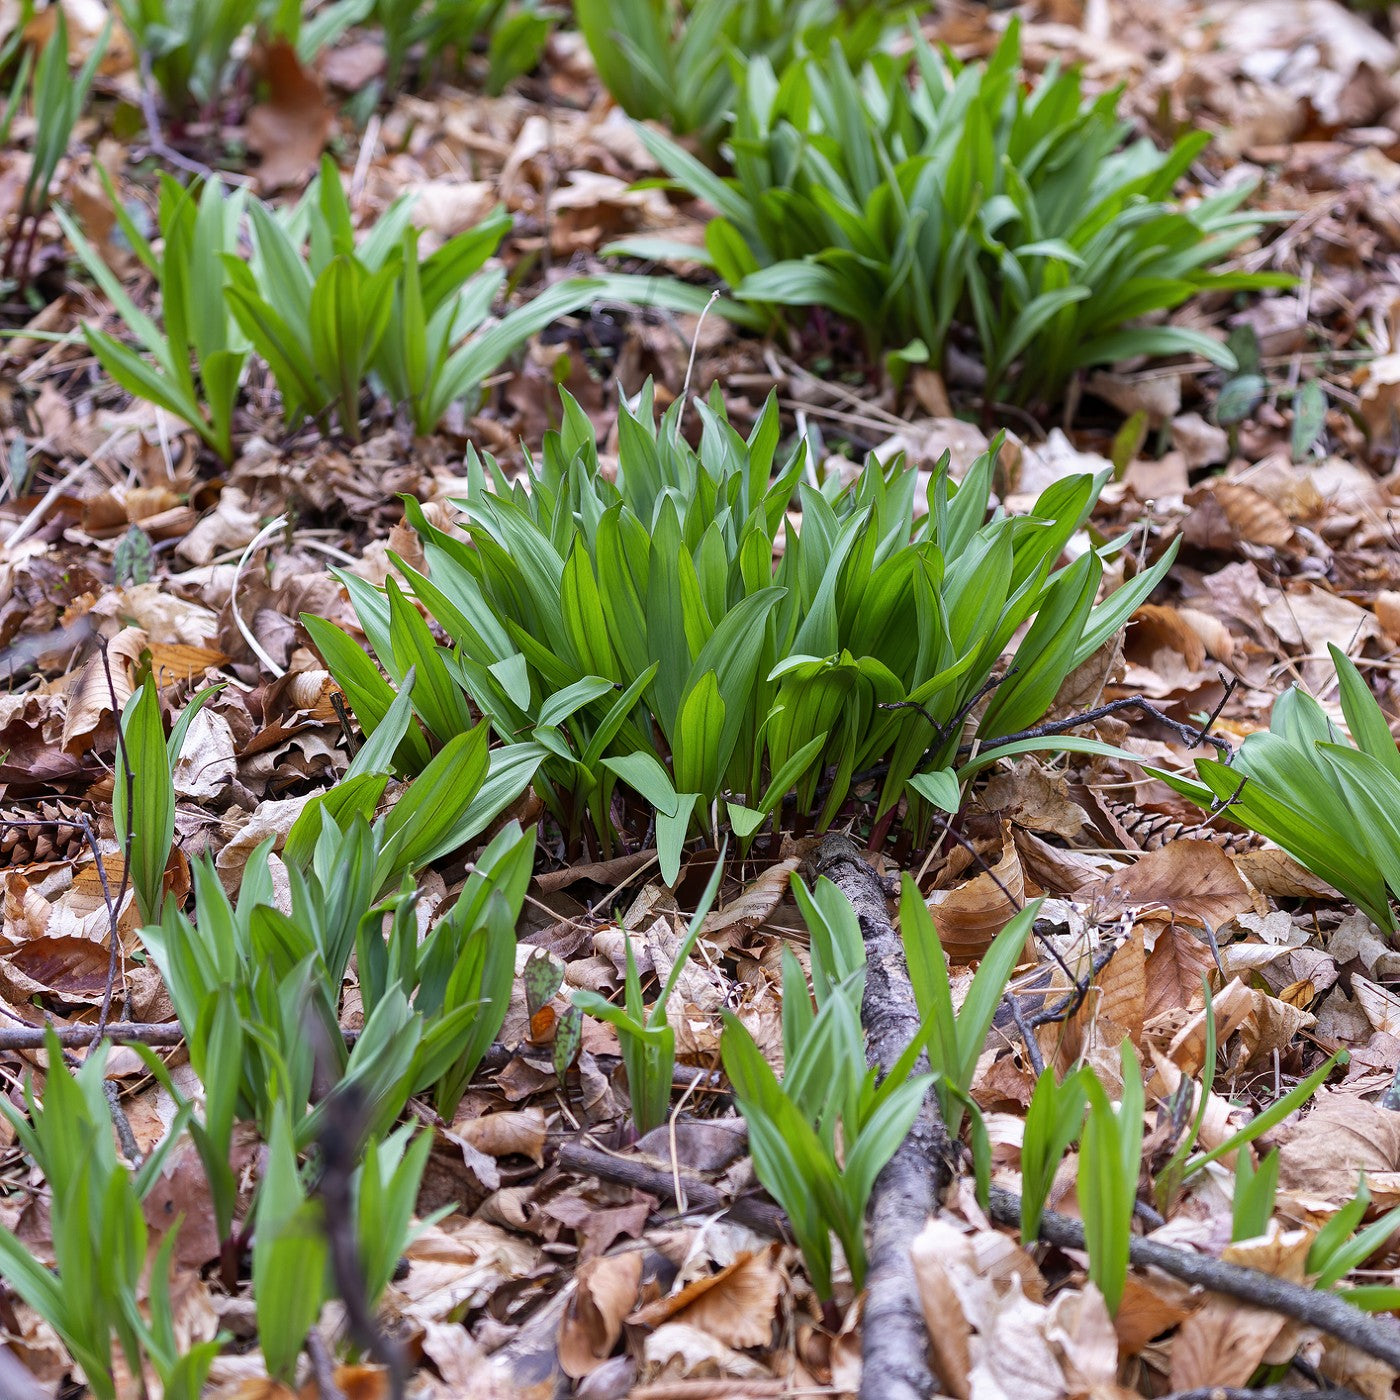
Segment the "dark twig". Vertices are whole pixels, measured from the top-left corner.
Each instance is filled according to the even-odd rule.
[[[103,1089],[122,1150],[132,1167],[139,1167],[144,1158],[136,1141],[133,1129],[120,1100],[120,1089],[115,1080],[107,1079],[103,1081]]]
[[[318,1328],[314,1324],[306,1338],[305,1347],[310,1364],[319,1400],[346,1400],[345,1395],[336,1383],[334,1361]]]
[[[1139,1267],[1156,1268],[1184,1282],[1293,1319],[1319,1329],[1400,1371],[1400,1323],[1388,1318],[1373,1317],[1346,1301],[1341,1294],[1288,1282],[1262,1272],[1136,1236],[1130,1240],[1130,1262]],[[1082,1223],[1047,1210],[1041,1224],[1041,1238],[1062,1248],[1085,1249],[1085,1238]],[[1019,1226],[1021,1207],[1020,1196],[995,1185],[991,1189],[990,1216],[1000,1224]]]
[[[555,1162],[563,1170],[629,1186],[662,1200],[675,1203],[675,1176],[634,1157],[619,1156],[589,1147],[579,1142],[567,1142],[560,1149]],[[769,1238],[790,1238],[785,1213],[765,1197],[745,1195],[730,1199],[716,1187],[684,1169],[682,1175],[688,1213],[695,1215],[725,1214],[735,1222]]]
[[[1129,708],[1136,708],[1170,729],[1190,747],[1197,747],[1204,743],[1212,744],[1228,761],[1232,751],[1228,742],[1210,733],[1209,729],[1224,702],[1202,727],[1194,727],[1173,719],[1141,696],[1131,696],[1112,701],[1076,716],[1057,721],[1051,721],[1016,732],[981,741],[980,748],[984,753],[1023,740],[1051,737],[1066,733]],[[970,752],[972,745],[960,747],[959,752]],[[1227,688],[1227,692],[1239,683],[1232,680]]]
[[[1361,1400],[1354,1391],[1329,1387],[1321,1389],[1278,1385],[1253,1389],[1238,1387],[1210,1387],[1169,1393],[1160,1400]]]
[[[358,1087],[342,1082],[322,1101],[323,1119],[317,1142],[320,1152],[321,1175],[317,1189],[323,1204],[324,1223],[333,1277],[344,1307],[347,1330],[354,1343],[386,1367],[392,1400],[403,1400],[406,1384],[406,1364],[400,1345],[380,1327],[368,1297],[356,1231],[352,1179],[363,1152],[368,1108]],[[326,1065],[331,1061],[325,1044],[318,1047],[317,1060]],[[324,1038],[324,1028],[316,1028]]]
[[[140,57],[139,72],[139,103],[147,133],[147,154],[201,179],[213,179],[215,172],[209,167],[187,157],[170,145],[165,138],[156,101],[150,54],[143,50]]]

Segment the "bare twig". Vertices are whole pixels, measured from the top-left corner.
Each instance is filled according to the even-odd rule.
[[[313,1325],[306,1338],[305,1346],[317,1392],[318,1400],[347,1400],[336,1382],[334,1363],[318,1327]]]
[[[209,167],[187,157],[170,145],[165,138],[158,110],[150,54],[144,49],[140,56],[139,104],[147,131],[147,154],[201,179],[214,179],[215,172]]]
[[[670,1172],[653,1167],[636,1158],[611,1154],[578,1142],[568,1142],[561,1147],[556,1160],[560,1169],[629,1186],[662,1200],[675,1202],[675,1186]],[[686,1171],[684,1179],[688,1213],[699,1215],[725,1214],[734,1221],[767,1237],[780,1239],[789,1238],[785,1213],[765,1197],[741,1196],[729,1200],[717,1187]]]
[[[1023,740],[1051,737],[1066,733],[1129,708],[1136,708],[1170,729],[1192,748],[1207,743],[1213,745],[1227,760],[1232,751],[1228,742],[1209,732],[1229,696],[1238,685],[1238,680],[1226,681],[1226,694],[1203,726],[1195,727],[1173,719],[1141,696],[1124,697],[1063,720],[1048,722],[1009,734],[981,741],[982,751],[989,751]],[[959,751],[970,751],[970,745]]]
[[[1331,1388],[1319,1389],[1278,1385],[1253,1389],[1238,1387],[1212,1387],[1168,1393],[1160,1400],[1361,1400],[1354,1392],[1346,1389]]]
[[[321,1175],[317,1189],[323,1204],[323,1216],[332,1273],[344,1307],[347,1329],[354,1343],[387,1369],[392,1400],[404,1400],[407,1369],[401,1346],[378,1324],[367,1291],[356,1231],[352,1178],[363,1153],[368,1108],[360,1091],[352,1084],[342,1082],[322,1101],[323,1119],[316,1141],[320,1151]],[[317,1061],[329,1063],[324,1043],[318,1047]]]
[[[63,1048],[83,1048],[104,1040],[114,1044],[139,1044],[154,1047],[176,1046],[183,1042],[183,1033],[177,1022],[142,1023],[126,1022],[112,1022],[101,1028],[89,1025],[57,1026],[52,1028]],[[0,1028],[0,1052],[43,1049],[46,1042],[46,1027],[25,1028]]]

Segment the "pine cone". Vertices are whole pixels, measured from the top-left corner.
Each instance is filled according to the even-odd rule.
[[[1141,808],[1132,804],[1108,800],[1106,804],[1119,824],[1145,852],[1156,850],[1178,839],[1205,839],[1233,854],[1240,854],[1259,845],[1261,840],[1253,833],[1228,827],[1202,826],[1207,814],[1202,813],[1198,820],[1183,820],[1169,813]]]
[[[0,807],[0,869],[57,861],[70,861],[80,858],[87,850],[87,841],[76,820],[83,810],[80,803],[46,799],[24,806]]]

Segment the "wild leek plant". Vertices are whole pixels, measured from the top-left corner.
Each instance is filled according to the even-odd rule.
[[[209,180],[198,197],[163,178],[158,217],[164,243],[157,254],[113,196],[121,228],[160,287],[160,313],[154,317],[139,309],[69,215],[59,220],[86,268],[150,359],[100,331],[85,327],[87,342],[108,373],[124,387],[182,419],[225,461],[232,460],[232,422],[242,374],[250,349],[265,361],[281,393],[288,426],[296,429],[307,417],[356,441],[362,432],[362,399],[368,387],[408,413],[418,433],[432,432],[454,401],[469,397],[534,334],[557,318],[604,297],[698,313],[709,300],[704,290],[661,279],[620,276],[564,280],[486,326],[505,279],[504,270],[487,266],[511,222],[501,209],[423,258],[419,254],[419,232],[411,224],[413,197],[400,197],[359,235],[338,172],[328,157],[304,198],[291,210],[277,210]],[[252,260],[241,256],[239,239],[245,210],[250,224]]]
[[[477,45],[485,46],[488,65],[486,89],[497,95],[511,79],[535,67],[543,50],[556,15],[536,0],[432,0],[373,0],[371,21],[382,33],[386,58],[385,89],[396,91],[411,53],[418,52],[420,73],[437,70],[450,59],[458,68]]]
[[[604,87],[630,116],[659,122],[678,135],[695,135],[710,152],[729,125],[743,66],[762,57],[781,73],[798,51],[824,51],[833,40],[857,60],[878,43],[904,4],[873,0],[671,0],[575,0],[574,13]]]
[[[256,27],[268,38],[281,39],[291,44],[305,65],[350,25],[366,18],[372,0],[332,0],[312,18],[304,18],[302,0],[115,0],[115,7],[130,36],[145,82],[147,72],[161,93],[167,112],[179,122],[213,108],[231,82],[239,43]]]
[[[21,1147],[39,1169],[45,1181],[55,1266],[50,1270],[8,1229],[0,1226],[0,1272],[9,1286],[57,1333],[97,1400],[117,1400],[112,1344],[115,1337],[129,1376],[144,1377],[147,1364],[168,1400],[198,1400],[223,1338],[181,1345],[176,1336],[170,1290],[171,1265],[179,1224],[170,1229],[147,1266],[148,1230],[141,1203],[158,1181],[171,1147],[180,1139],[187,1112],[179,1111],[159,1144],[134,1171],[117,1157],[110,1108],[103,1088],[107,1047],[96,1046],[76,1075],[69,1074],[56,1033],[49,1029],[45,1048],[49,1067],[41,1104],[26,1081],[24,1114],[2,1097],[0,1106]]]
[[[1047,1066],[1039,1076],[1026,1113],[1021,1154],[1021,1242],[1026,1246],[1038,1239],[1041,1220],[1059,1167],[1071,1144],[1080,1137],[1089,1095],[1087,1081],[1093,1072],[1082,1066],[1057,1082],[1053,1066]]]
[[[1096,1075],[1084,1080],[1089,1106],[1081,1137],[1078,1170],[1078,1197],[1090,1262],[1089,1273],[1112,1314],[1117,1312],[1126,1283],[1132,1227],[1142,1160],[1144,1093],[1138,1058],[1130,1042],[1125,1039],[1120,1047],[1123,1081],[1121,1102],[1115,1107]]]
[[[815,1011],[801,967],[790,949],[783,948],[783,1021],[784,1075],[779,1081],[749,1032],[733,1013],[726,1012],[721,1044],[724,1067],[748,1129],[750,1150],[758,1179],[786,1212],[816,1293],[824,1299],[833,1295],[831,1234],[839,1239],[855,1288],[862,1288],[866,1267],[864,1214],[876,1177],[902,1143],[914,1120],[933,1076],[913,1073],[920,1048],[917,1041],[882,1083],[867,1062],[860,1008],[864,968],[818,992]]]
[[[154,276],[161,304],[155,317],[138,308],[118,278],[65,212],[56,213],[61,226],[87,271],[138,342],[144,355],[92,326],[83,327],[88,346],[110,376],[130,392],[153,403],[188,424],[224,462],[232,460],[233,414],[249,346],[225,302],[226,254],[236,253],[245,196],[240,189],[226,196],[217,181],[209,181],[197,196],[162,173],[159,182],[157,221],[161,236],[157,247],[139,230],[109,183],[108,192],[121,229],[139,260]]]
[[[727,151],[736,174],[722,179],[665,135],[638,128],[651,153],[680,184],[719,212],[705,234],[708,260],[738,299],[772,307],[823,307],[865,334],[869,352],[941,364],[954,326],[973,332],[985,371],[985,397],[1039,405],[1054,401],[1074,372],[1139,355],[1189,353],[1233,369],[1234,357],[1218,342],[1194,330],[1147,322],[1203,291],[1234,291],[1281,284],[1279,277],[1220,268],[1225,257],[1260,230],[1263,220],[1237,211],[1249,192],[1244,184],[1186,206],[1173,199],[1177,184],[1208,141],[1204,132],[1183,136],[1164,154],[1146,139],[1130,141],[1130,126],[1116,115],[1120,92],[1085,100],[1077,72],[1052,69],[1027,89],[1020,75],[1019,26],[1014,22],[988,62],[967,67],[915,36],[912,51],[900,57],[876,53],[856,72],[838,47],[781,71],[759,58],[748,66]],[[615,251],[665,252],[655,239],[640,245],[618,244]]]
[[[907,799],[909,824],[922,829],[930,811],[912,778],[953,769],[973,698],[994,688],[977,730],[983,745],[1035,723],[1051,704],[1062,680],[1120,628],[1170,565],[1171,554],[1095,605],[1110,545],[1058,566],[1064,546],[1087,519],[1105,477],[1071,476],[1047,488],[1027,517],[989,516],[996,451],[983,455],[955,485],[944,460],[918,501],[918,473],[901,458],[884,465],[872,458],[849,488],[833,472],[820,487],[807,480],[806,444],[780,456],[778,407],[771,399],[746,441],[728,423],[718,394],[699,408],[702,430],[698,453],[679,434],[680,401],[656,423],[649,385],[636,412],[621,411],[616,475],[602,473],[593,425],[572,398],[524,481],[509,481],[492,460],[469,455],[465,537],[436,528],[412,501],[407,514],[422,541],[426,570],[403,561],[382,590],[342,573],[378,667],[336,627],[309,617],[305,624],[367,733],[372,734],[412,665],[415,724],[394,754],[405,772],[470,722],[469,700],[507,747],[524,742],[546,750],[536,788],[569,840],[611,850],[619,781],[654,809],[662,875],[673,881],[688,832],[713,831],[722,815],[745,841],[795,792],[798,811],[827,826],[846,803],[856,773],[886,764],[875,811],[882,818]],[[426,610],[452,644],[439,643],[412,600]],[[998,681],[1004,649],[1025,628]],[[994,759],[989,750],[956,776]],[[779,529],[786,544],[773,564]]]
[[[514,930],[533,863],[534,838],[511,822],[486,846],[456,903],[419,943],[410,876],[436,857],[458,848],[487,826],[529,781],[529,769],[505,764],[508,780],[491,771],[482,727],[445,748],[385,816],[369,821],[387,778],[363,771],[307,808],[284,848],[291,893],[290,915],[274,908],[266,842],[252,854],[235,904],[206,860],[193,864],[197,926],[170,902],[159,925],[146,926],[141,937],[165,980],[205,1094],[205,1115],[191,1126],[208,1176],[220,1232],[227,1238],[235,1203],[228,1154],[235,1119],[252,1119],[267,1136],[279,1112],[291,1111],[298,1143],[311,1142],[323,1113],[310,1103],[318,1059],[323,1079],[352,1088],[366,1108],[367,1132],[386,1132],[411,1094],[432,1091],[440,1111],[450,1115],[506,1014],[514,963]],[[366,1023],[348,1053],[339,1029],[341,986],[353,951],[358,957]],[[386,943],[381,930],[387,915],[391,930]]]
[[[630,937],[624,936],[626,959],[624,1004],[619,1007],[597,992],[582,990],[573,993],[573,1006],[610,1024],[616,1029],[626,1073],[634,1127],[640,1136],[665,1122],[669,1109],[675,1053],[675,1033],[666,1015],[671,995],[695,945],[722,878],[726,847],[722,847],[706,889],[687,927],[687,933],[678,948],[664,986],[648,1013],[642,998],[641,982]]]
[[[928,908],[913,878],[904,874],[900,902],[900,927],[910,978],[921,1018],[931,1027],[927,1042],[930,1065],[937,1075],[936,1088],[945,1125],[954,1137],[959,1131],[965,1107],[976,1109],[969,1095],[978,1060],[1012,972],[1023,953],[1041,903],[1035,900],[1020,910],[996,936],[981,961],[959,1010],[954,1011],[946,957]]]
[[[48,206],[50,188],[59,163],[67,153],[74,126],[85,107],[97,69],[106,53],[111,33],[110,21],[103,27],[76,76],[70,75],[68,23],[62,7],[56,7],[53,30],[35,63],[28,48],[21,59],[3,117],[4,139],[7,144],[12,116],[27,88],[34,121],[34,131],[30,165],[15,213],[0,276],[27,282],[40,217]],[[28,15],[23,15],[15,26],[16,35],[22,33]],[[32,14],[32,0],[27,9]]]
[[[1158,772],[1154,774],[1200,805],[1216,811],[1223,803],[1230,819],[1274,841],[1318,877],[1331,884],[1388,933],[1399,928],[1393,901],[1400,899],[1400,750],[1382,710],[1354,663],[1335,646],[1329,646],[1340,687],[1341,704],[1351,743],[1314,698],[1295,686],[1275,700],[1268,730],[1247,736],[1230,765],[1214,760],[1197,760],[1199,783]]]
[[[130,698],[121,718],[122,743],[115,770],[113,820],[118,847],[129,852],[129,875],[142,923],[159,922],[162,913],[166,869],[170,859],[175,828],[175,794],[172,771],[180,755],[188,728],[200,708],[217,692],[217,686],[197,693],[185,708],[167,740],[156,685],[149,675]]]
[[[1237,1242],[1266,1235],[1274,1210],[1280,1163],[1279,1149],[1274,1148],[1256,1165],[1251,1151],[1242,1151],[1238,1154],[1232,1200],[1232,1241]]]

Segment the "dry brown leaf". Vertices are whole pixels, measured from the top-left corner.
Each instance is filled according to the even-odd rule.
[[[1213,1294],[1202,1309],[1185,1319],[1174,1336],[1171,1347],[1170,1387],[1174,1392],[1208,1387],[1242,1386],[1254,1372],[1286,1322],[1279,1314],[1247,1306]]]
[[[1187,1009],[1204,1001],[1203,979],[1217,971],[1209,946],[1193,934],[1175,925],[1170,925],[1160,931],[1145,966],[1145,1016],[1149,1021],[1165,1014]]]
[[[479,1115],[453,1124],[451,1132],[474,1148],[494,1158],[516,1154],[530,1158],[538,1166],[543,1166],[543,1151],[547,1138],[545,1114],[543,1108],[534,1107],[523,1110],[508,1110]]]
[[[1254,1012],[1254,1002],[1249,990],[1237,979],[1232,981],[1212,998],[1211,1009],[1217,1044],[1222,1045]],[[1171,1040],[1167,1053],[1169,1058],[1189,1075],[1195,1075],[1204,1065],[1207,1041],[1207,1011],[1202,1007]]]
[[[1131,909],[1141,910],[1162,909],[1191,923],[1203,923],[1215,930],[1236,915],[1253,909],[1252,898],[1227,853],[1210,841],[1184,839],[1173,841],[1157,850],[1146,852],[1134,865],[1106,876],[1101,882],[1078,892],[1079,899],[1093,901],[1098,918],[1107,919]]]
[[[113,696],[118,710],[125,705],[132,692],[135,669],[147,644],[147,634],[141,629],[127,626],[108,642],[105,651],[96,650],[70,683],[61,744],[64,752],[75,753],[89,746],[87,742],[104,720],[113,715]]]
[[[253,107],[246,116],[246,140],[248,148],[263,158],[256,175],[263,192],[279,190],[305,181],[315,172],[332,127],[333,117],[320,80],[300,64],[294,46],[279,38],[268,45],[263,64],[269,99]]]
[[[566,1307],[560,1323],[558,1346],[559,1364],[566,1374],[575,1379],[584,1377],[601,1365],[613,1351],[621,1336],[623,1321],[633,1309],[642,1273],[642,1255],[635,1250],[619,1254],[600,1257],[581,1265],[577,1270],[575,1290]]]
[[[1192,1314],[1193,1308],[1188,1289],[1163,1276],[1155,1275],[1147,1280],[1130,1272],[1126,1278],[1123,1296],[1114,1321],[1120,1353],[1127,1356],[1135,1355],[1154,1338],[1178,1324]]]
[[[1280,1185],[1283,1189],[1340,1204],[1355,1195],[1359,1173],[1386,1175],[1400,1169],[1400,1115],[1343,1090],[1321,1091],[1311,1110],[1280,1148]]]
[[[969,960],[981,957],[997,934],[1019,910],[1025,894],[1024,877],[1011,833],[1011,823],[1002,822],[1002,854],[995,866],[952,890],[935,892],[928,899],[928,906],[942,945],[952,960]]]
[[[693,1280],[677,1293],[646,1305],[629,1317],[629,1322],[654,1328],[673,1320],[705,1330],[734,1348],[762,1347],[771,1344],[773,1324],[785,1276],[776,1264],[780,1246],[775,1245],[759,1253],[742,1252],[734,1262],[713,1275]]]

